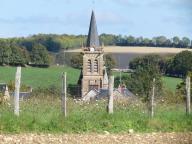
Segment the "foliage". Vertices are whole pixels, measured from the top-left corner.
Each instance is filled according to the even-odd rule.
[[[2,40],[0,42],[0,65],[8,65],[9,63],[9,57],[11,53],[10,47],[8,43],[6,41]]]
[[[117,36],[112,34],[101,34],[100,37],[101,43],[102,41],[104,45],[115,45],[117,40]]]
[[[177,86],[177,95],[178,95],[184,98],[186,97],[186,80],[184,77],[183,79]],[[191,88],[192,90],[192,72],[188,72],[187,76],[189,76],[191,81]],[[192,91],[191,90],[191,95],[192,95]]]
[[[32,48],[30,58],[31,56],[31,63],[39,66],[40,65],[49,65],[50,61],[49,60],[49,55],[46,49],[47,48],[40,44],[34,44]]]
[[[116,62],[112,55],[107,54],[105,55],[104,56],[105,65],[108,75],[111,75],[111,69],[115,67],[116,63]]]
[[[26,64],[28,64],[29,60],[29,56],[28,52],[24,49],[21,48],[16,45],[11,45],[11,52],[10,57],[9,64],[15,66],[19,65],[24,66]]]
[[[9,81],[7,85],[8,85],[8,88],[9,92],[14,92],[15,90],[15,81]],[[21,84],[20,89],[21,92],[26,92],[30,91],[30,87],[24,84]]]
[[[134,73],[131,74],[131,76],[128,86],[127,84],[128,89],[132,91],[134,93],[144,98],[145,101],[149,101],[151,93],[151,91],[153,83],[153,79],[155,78],[155,85],[157,94],[161,92],[162,84],[160,71],[159,64],[159,60],[157,56],[155,55],[147,55],[143,57],[137,59],[135,67]]]
[[[118,35],[120,36],[116,36],[116,41],[117,39],[116,45],[123,46],[144,46],[161,47],[171,47],[184,48],[188,48],[192,47],[190,43],[190,39],[186,37],[183,37],[181,40],[180,38],[176,36],[171,39],[166,38],[165,36],[161,36],[153,37],[152,39],[140,37],[137,38],[132,36],[124,36]]]
[[[173,57],[170,58],[166,60],[164,64],[165,64],[165,74],[172,76],[183,77],[185,77],[188,72],[192,70],[192,52],[188,51],[183,51],[177,54]]]
[[[3,95],[1,91],[0,94],[0,107],[2,105],[4,101],[3,100]]]
[[[71,66],[74,68],[81,69],[83,65],[83,54],[81,53],[77,54],[72,55],[70,62],[71,60]]]
[[[57,54],[57,58],[56,60],[60,59],[59,63],[64,64],[60,61],[63,59],[62,54],[58,56],[58,53],[63,52],[69,49],[78,48],[84,45],[86,41],[87,35],[69,35],[65,34],[61,35],[51,34],[38,34],[33,36],[17,38],[8,38],[0,39],[0,65],[21,65],[23,66],[32,62],[33,66],[46,65],[50,65],[50,58],[48,52],[52,53]],[[155,37],[151,39],[140,37],[129,36],[125,36],[109,34],[101,34],[100,37],[101,43],[104,43],[105,45],[109,45],[132,46],[143,46],[166,47],[172,47],[187,48],[191,48],[192,44],[190,39],[186,37],[180,38],[175,36],[173,39],[168,39],[164,36]],[[67,61],[65,64],[69,64],[68,57],[64,57],[65,61]]]
[[[114,87],[117,88],[120,84],[123,84],[127,86],[129,84],[129,81],[130,81],[130,75],[127,74],[127,75],[124,74],[124,75],[121,76],[121,78],[120,78],[120,76],[116,76],[114,81]],[[121,80],[120,79],[121,79]]]
[[[188,72],[192,70],[192,52],[188,51],[183,51],[177,54],[176,55],[173,59],[172,63],[172,67],[171,67],[173,70],[174,74],[177,74],[175,75],[185,77]]]

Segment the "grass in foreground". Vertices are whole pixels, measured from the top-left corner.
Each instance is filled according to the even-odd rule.
[[[192,131],[192,115],[186,117],[185,113],[184,106],[179,105],[171,106],[158,106],[155,110],[155,116],[152,120],[148,115],[145,106],[141,104],[125,102],[121,103],[115,103],[115,108],[113,116],[106,113],[106,101],[91,102],[90,104],[76,103],[70,99],[69,99],[67,104],[68,108],[68,114],[67,118],[64,118],[61,111],[60,102],[60,98],[49,97],[33,98],[27,101],[21,102],[21,109],[19,117],[14,116],[12,108],[7,106],[0,106],[0,133],[12,133],[29,132],[58,133],[62,132],[67,133],[90,133],[94,132],[101,133],[107,131],[111,133],[128,132],[129,129],[132,129],[136,132],[172,132],[174,131],[179,132]]]

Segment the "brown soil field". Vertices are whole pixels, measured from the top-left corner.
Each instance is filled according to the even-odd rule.
[[[67,144],[192,144],[192,133],[149,133],[139,134],[135,133],[131,134],[111,134],[105,133],[107,134],[13,134],[15,135],[7,134],[0,134],[0,144],[52,144],[62,144],[60,143]]]
[[[107,46],[105,47],[104,48],[104,52],[109,53],[143,53],[147,54],[148,53],[171,53],[169,54],[173,53],[172,54],[181,52],[182,51],[187,50],[192,51],[192,49],[178,48],[168,48],[152,47],[130,47],[126,46],[128,47],[118,46]],[[72,50],[67,51],[69,52],[80,52],[83,50],[79,49],[76,49]]]

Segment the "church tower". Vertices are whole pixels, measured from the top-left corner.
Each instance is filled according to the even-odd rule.
[[[92,11],[88,35],[87,42],[85,47],[83,47],[83,66],[82,73],[81,78],[82,76],[81,83],[81,93],[82,97],[86,96],[86,95],[89,91],[94,89],[95,90],[99,91],[101,89],[107,89],[108,87],[108,79],[106,71],[104,67],[104,63],[103,56],[104,55],[103,48],[100,44],[99,38],[98,35],[96,21],[94,11]]]

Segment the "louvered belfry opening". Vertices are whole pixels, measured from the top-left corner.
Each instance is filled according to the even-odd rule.
[[[87,72],[91,72],[92,68],[91,60],[89,59],[87,62]]]
[[[98,72],[98,60],[96,60],[98,59],[94,60],[94,72]]]

